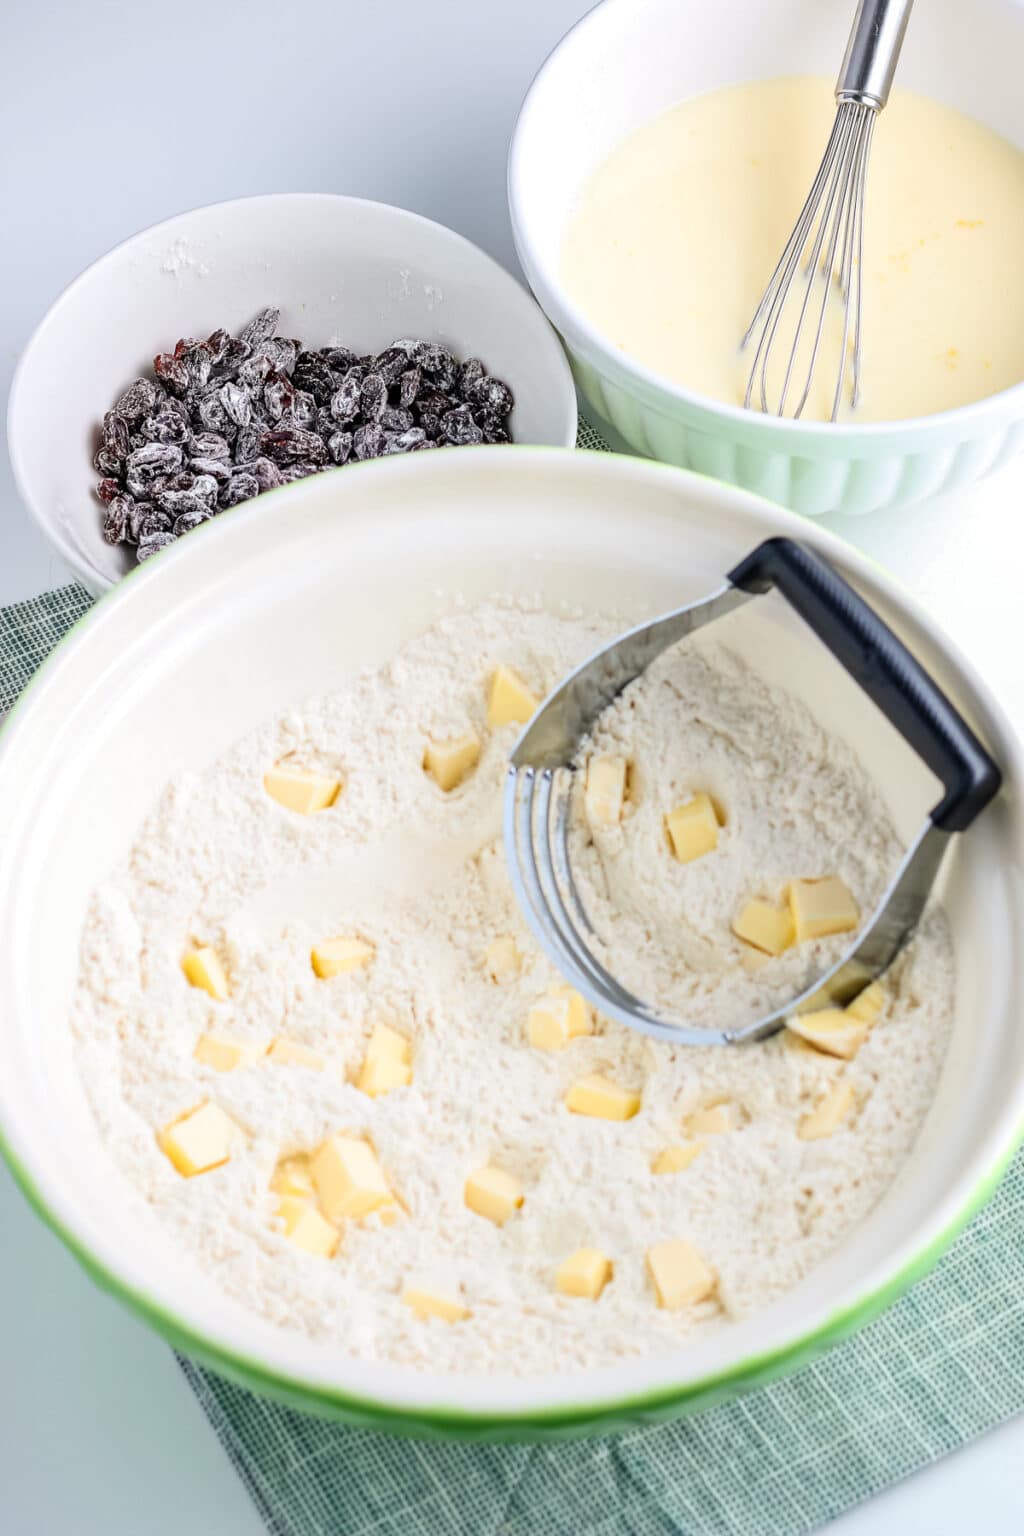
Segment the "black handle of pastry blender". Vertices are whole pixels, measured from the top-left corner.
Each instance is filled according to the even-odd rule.
[[[796,540],[777,536],[762,543],[727,575],[731,585],[756,595],[777,589],[945,785],[945,796],[930,814],[934,825],[948,832],[963,831],[996,794],[1003,778],[1000,769],[947,697],[877,613],[827,561]]]

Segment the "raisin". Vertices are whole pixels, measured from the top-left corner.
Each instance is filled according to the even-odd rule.
[[[260,354],[268,359],[272,368],[279,372],[291,374],[294,369],[300,348],[297,342],[288,338],[272,337],[262,344],[259,349]]]
[[[156,404],[156,391],[152,382],[144,378],[138,378],[120,395],[113,408],[114,412],[132,424],[151,414]]]
[[[183,461],[182,448],[172,444],[149,443],[133,452],[127,460],[127,477],[145,485],[151,485],[156,478],[175,473],[182,468]]]
[[[346,347],[334,347],[321,348],[321,354],[333,370],[340,373],[347,372],[357,361],[357,355]]]
[[[154,358],[154,371],[165,387],[172,395],[185,395],[190,383],[189,371],[183,361],[169,353],[161,353]]]
[[[356,459],[363,460],[383,455],[386,441],[384,428],[378,422],[369,422],[361,426],[355,431],[353,441],[353,451]]]
[[[323,462],[326,456],[323,443],[314,433],[297,428],[283,427],[278,429],[266,431],[261,436],[260,451],[279,465],[285,465],[303,459],[319,464]]]
[[[200,494],[194,489],[188,490],[160,490],[155,495],[154,500],[157,511],[166,515],[173,521],[187,513],[198,512],[210,513],[210,504],[206,497]]]
[[[189,446],[191,454],[195,457],[207,459],[215,458],[227,461],[231,456],[231,448],[227,441],[222,435],[211,432],[198,432],[191,435]]]
[[[175,542],[175,536],[173,532],[165,531],[156,531],[141,538],[138,543],[137,554],[138,561],[142,562]]]
[[[164,405],[157,413],[145,420],[142,424],[139,435],[147,441],[165,444],[182,444],[189,438],[190,432],[187,416]]]
[[[335,377],[329,364],[320,354],[310,351],[301,351],[297,357],[292,375],[293,382],[297,390],[308,392],[318,404],[326,404],[335,388]]]
[[[134,525],[136,530],[135,537],[139,543],[156,533],[168,532],[172,526],[172,519],[168,514],[151,505],[146,511],[135,518]]]
[[[239,429],[234,446],[234,458],[237,465],[250,464],[258,455],[261,436],[263,427],[254,423],[250,424]]]
[[[228,350],[231,339],[230,335],[224,328],[219,328],[212,332],[203,344],[210,356],[212,364],[216,366],[222,362]]]
[[[261,344],[273,337],[280,319],[280,309],[268,307],[258,313],[240,332],[239,341],[253,351],[258,350]]]
[[[389,435],[385,451],[389,454],[393,454],[407,452],[425,444],[427,440],[426,435],[421,427],[411,427],[407,430]]]
[[[344,465],[351,456],[353,444],[353,436],[351,432],[338,430],[329,437],[327,444],[329,457],[335,465]]]
[[[208,383],[212,369],[210,354],[201,343],[186,349],[180,360],[187,372],[189,392],[202,391]]]
[[[474,357],[466,360],[461,366],[458,373],[458,390],[464,399],[472,399],[473,389],[484,376],[485,371],[482,363],[479,359]]]
[[[331,414],[338,423],[345,423],[352,421],[359,414],[361,385],[361,373],[356,369],[352,369],[343,379],[338,388],[331,397],[329,407]]]
[[[282,421],[282,425],[294,426],[307,431],[313,430],[316,420],[317,406],[313,395],[305,390],[295,390]]]
[[[258,495],[261,489],[259,481],[254,474],[244,471],[234,475],[229,483],[220,493],[219,502],[221,509],[227,509]]]
[[[319,471],[320,466],[309,461],[299,461],[280,468],[281,483],[286,484],[303,479]]]
[[[100,500],[105,504],[109,505],[120,493],[119,479],[112,477],[101,479],[96,488],[96,492]]]
[[[415,366],[403,372],[399,380],[398,402],[400,407],[405,408],[411,407],[419,394],[422,387],[422,371]]]
[[[206,478],[212,478],[218,486],[224,486],[231,478],[232,472],[230,464],[225,459],[196,457],[189,460],[189,469],[194,475]]]
[[[387,388],[382,375],[372,371],[364,377],[360,392],[360,410],[366,422],[379,422],[387,402]]]
[[[263,391],[265,410],[268,417],[273,421],[279,421],[291,403],[295,392],[291,380],[285,375],[275,371],[268,376]]]
[[[411,411],[397,407],[386,407],[381,416],[381,424],[389,431],[400,433],[407,431],[414,426],[413,415]]]
[[[512,409],[513,399],[511,392],[503,382],[497,379],[486,376],[477,382],[472,391],[472,403],[485,410],[507,416]]]
[[[421,342],[416,348],[413,355],[414,360],[431,379],[438,389],[445,391],[450,390],[456,379],[457,365],[454,357],[448,349],[437,343]]]
[[[236,383],[229,381],[221,387],[219,397],[222,405],[230,420],[240,427],[248,425],[251,416],[252,404],[248,392]]]
[[[209,508],[203,507],[191,511],[185,512],[178,516],[173,525],[173,533],[175,538],[179,537],[205,522],[210,520],[213,514]]]
[[[483,433],[475,421],[469,405],[461,405],[447,412],[443,417],[441,423],[442,435],[447,443],[458,446],[476,444],[483,441]]]
[[[104,518],[103,527],[103,536],[108,543],[115,545],[124,541],[128,536],[130,515],[133,505],[132,498],[124,494],[119,494],[110,499]]]
[[[263,352],[244,361],[239,367],[236,374],[236,381],[238,385],[247,390],[258,400],[262,392],[263,385],[273,366],[268,356]]]
[[[196,412],[203,429],[227,437],[229,441],[235,434],[235,428],[216,390],[203,396],[197,403]]]
[[[389,387],[397,383],[402,374],[407,370],[409,361],[406,351],[399,347],[392,345],[381,353],[374,359],[373,370],[383,377],[385,384]]]
[[[276,488],[282,483],[279,468],[273,461],[266,457],[260,456],[255,459],[249,468],[257,482],[260,492]]]

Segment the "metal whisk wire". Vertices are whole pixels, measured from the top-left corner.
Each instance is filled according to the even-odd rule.
[[[875,121],[889,94],[912,0],[860,0],[836,88],[837,111],[830,136],[810,192],[741,344],[743,348],[758,335],[744,401],[748,409],[754,400],[762,412],[771,414],[769,368],[774,345],[790,327],[781,325],[788,306],[798,305],[775,414],[782,416],[808,335],[808,314],[814,330],[803,385],[793,415],[799,418],[808,402],[823,340],[830,299],[837,297],[843,306],[842,337],[830,420],[837,420],[852,354],[851,406],[856,406],[860,393],[864,208],[867,172]],[[803,299],[798,298],[795,281],[802,262],[804,283]]]

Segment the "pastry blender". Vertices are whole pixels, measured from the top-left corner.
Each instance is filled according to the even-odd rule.
[[[688,1044],[732,1044],[763,1039],[779,1030],[793,1013],[851,1001],[892,963],[917,926],[952,835],[965,830],[1001,787],[1000,769],[943,692],[878,615],[832,566],[800,541],[774,537],[760,544],[728,574],[724,584],[709,596],[635,628],[595,654],[561,683],[526,726],[512,753],[505,790],[504,839],[514,887],[533,932],[553,963],[601,1012],[650,1035]],[[907,850],[879,904],[842,957],[796,998],[753,1022],[721,1029],[703,1029],[633,994],[604,967],[591,946],[596,934],[579,896],[570,864],[567,839],[574,772],[579,750],[603,710],[667,648],[773,587],[783,596],[944,784],[944,794]]]

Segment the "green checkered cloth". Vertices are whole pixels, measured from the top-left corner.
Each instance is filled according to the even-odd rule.
[[[560,1536],[794,1536],[811,1530],[1024,1410],[1024,1156],[1021,1151],[994,1197],[933,1271],[875,1322],[816,1362],[773,1384],[666,1426],[562,1444],[489,1446],[405,1440],[338,1425],[283,1408],[184,1360],[181,1366],[272,1536]],[[0,611],[0,712],[8,708],[40,661],[91,602],[82,588],[70,586]],[[581,432],[581,446],[603,446],[588,432]]]

